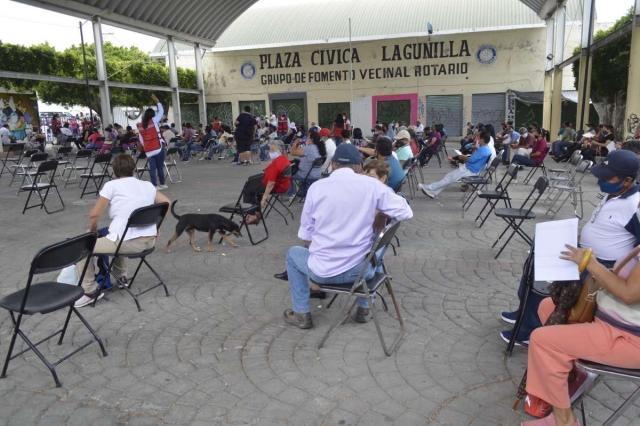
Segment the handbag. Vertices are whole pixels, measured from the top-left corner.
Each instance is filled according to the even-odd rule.
[[[585,323],[589,323],[593,321],[597,305],[596,300],[596,294],[604,288],[598,283],[593,275],[589,274],[584,280],[580,294],[577,301],[571,309],[568,318],[568,324]],[[621,261],[616,265],[612,272],[617,275],[626,264],[632,259],[640,254],[640,247],[637,247],[632,251]]]

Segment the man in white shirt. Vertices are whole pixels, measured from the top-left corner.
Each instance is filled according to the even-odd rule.
[[[3,144],[7,144],[12,143],[15,139],[11,134],[10,130],[9,129],[9,125],[5,123],[1,128],[0,126],[0,139],[2,143]]]
[[[176,137],[174,132],[170,129],[169,125],[164,124],[161,128],[163,132],[162,135],[163,139],[167,144],[168,147],[173,147],[175,146],[175,142],[170,141]]]
[[[318,132],[325,144],[327,154],[326,159],[324,163],[322,168],[323,172],[331,172],[331,162],[333,157],[336,150],[336,145],[334,141],[330,138],[331,134],[330,130],[326,128],[323,128]]]
[[[347,281],[356,277],[363,266],[367,255],[371,249],[375,223],[379,220],[389,217],[399,221],[411,219],[413,212],[404,198],[395,194],[392,189],[375,179],[359,174],[361,156],[353,144],[341,144],[335,151],[332,164],[333,172],[328,178],[317,181],[309,188],[301,217],[301,223],[298,234],[304,245],[290,248],[286,257],[287,270],[293,307],[284,311],[284,322],[302,329],[313,328],[309,301],[310,291],[308,279],[320,284],[344,284],[348,289],[352,284]],[[357,298],[356,322],[368,322],[369,306],[366,298]],[[375,268],[369,264],[364,275],[365,279],[373,278]],[[335,215],[335,206],[340,206],[341,214]],[[377,211],[383,215],[377,217]]]
[[[149,249],[155,245],[156,237],[158,232],[156,226],[130,228],[123,236],[129,218],[132,212],[139,208],[170,201],[165,195],[160,192],[148,181],[143,181],[133,177],[136,169],[135,159],[127,154],[120,154],[112,162],[113,172],[117,179],[107,182],[100,192],[99,198],[89,214],[89,232],[97,232],[99,220],[108,207],[111,220],[107,237],[98,238],[93,253],[97,254],[111,254],[115,252],[122,237],[125,237],[120,249],[120,253],[139,253]],[[102,298],[103,294],[95,280],[93,261],[88,265],[82,285],[85,294],[75,303],[75,307],[82,307],[91,303],[97,292],[100,292],[98,298]],[[119,257],[114,260],[113,275],[121,277],[122,282],[126,285],[127,259]],[[76,264],[78,276],[81,276],[85,264],[84,260]]]

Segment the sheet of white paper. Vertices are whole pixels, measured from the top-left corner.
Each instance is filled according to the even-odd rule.
[[[459,156],[463,154],[458,150],[457,149],[453,151],[457,154],[455,155]]]
[[[610,141],[607,145],[606,147],[609,153],[616,150],[616,145],[615,141]]]
[[[578,218],[572,219],[544,222],[536,224],[535,235],[535,269],[534,271],[535,281],[567,281],[579,279],[579,273],[578,266],[573,262],[560,259],[560,251],[566,251],[565,243],[577,248],[578,228]]]

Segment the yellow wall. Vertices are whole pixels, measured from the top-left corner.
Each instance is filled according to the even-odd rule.
[[[470,119],[471,95],[482,93],[503,93],[510,89],[521,91],[542,91],[544,79],[543,73],[546,35],[544,27],[486,32],[473,32],[456,34],[353,42],[352,46],[357,52],[360,62],[354,62],[353,97],[358,98],[381,95],[418,93],[420,103],[426,102],[426,95],[464,94],[464,122]],[[234,114],[238,113],[238,100],[264,100],[269,111],[268,94],[298,92],[307,92],[307,121],[317,121],[317,103],[322,102],[350,102],[350,81],[318,82],[309,80],[316,72],[343,71],[348,75],[349,63],[329,65],[312,65],[312,57],[314,51],[338,49],[341,53],[349,47],[348,43],[329,43],[314,45],[305,45],[268,49],[221,51],[207,53],[203,61],[205,76],[205,90],[207,102],[232,102]],[[406,44],[438,43],[438,57],[429,59],[407,59],[384,61],[383,46],[386,46],[386,57],[391,59],[395,45],[399,45],[401,58]],[[492,45],[498,54],[492,64],[481,64],[475,56],[482,45]],[[401,76],[390,78],[368,78],[378,69],[387,67],[400,68]],[[255,66],[255,76],[249,80],[242,77],[241,67],[248,62]],[[274,75],[291,78],[292,83],[276,84],[263,84],[270,75],[273,80]],[[271,66],[276,66],[278,52],[282,60],[282,68],[268,68],[269,62],[259,55],[270,55]],[[430,76],[416,76],[415,66],[430,68]],[[458,57],[441,57],[440,46],[447,56],[452,45],[454,54],[464,54]],[[440,70],[443,64],[446,74],[434,75],[434,65]],[[419,117],[424,119],[424,106],[420,110]],[[245,65],[244,70],[250,72],[251,66]],[[319,54],[313,57],[318,63]],[[358,123],[366,127],[370,123]],[[464,47],[465,43],[468,50],[468,57]],[[289,64],[285,63],[289,53]],[[378,76],[384,72],[379,69]]]

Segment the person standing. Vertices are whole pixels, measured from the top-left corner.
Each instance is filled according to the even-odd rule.
[[[236,119],[234,123],[235,124],[234,137],[235,138],[238,155],[238,165],[243,165],[247,166],[251,164],[251,147],[255,132],[255,122],[250,113],[250,105],[245,105],[241,114]]]
[[[343,142],[342,131],[345,130],[345,125],[344,118],[342,114],[338,114],[334,122],[333,123],[332,130],[336,147],[340,145]]]
[[[215,116],[213,121],[212,123],[212,127],[215,132],[218,133],[220,132],[221,126],[221,122],[217,116]]]
[[[277,120],[277,122],[278,136],[281,137],[285,136],[290,126],[290,122],[289,119],[286,114],[286,111],[282,111],[281,115]]]
[[[142,122],[138,124],[139,140],[148,159],[148,163],[151,182],[158,191],[169,188],[165,184],[164,164],[165,154],[165,142],[162,137],[158,126],[164,113],[164,109],[158,98],[152,93],[152,99],[157,105],[157,114],[152,108],[148,108],[143,115]],[[156,184],[159,177],[160,185]]]

